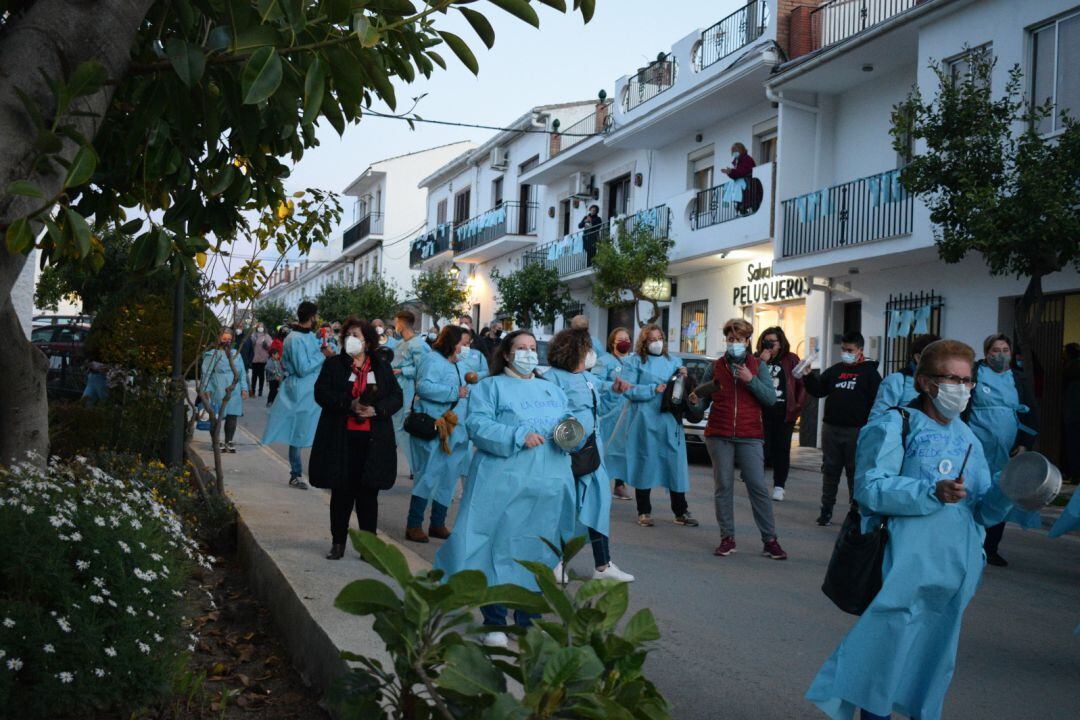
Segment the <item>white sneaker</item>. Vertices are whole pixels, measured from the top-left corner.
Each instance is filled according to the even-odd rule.
[[[509,649],[509,639],[505,632],[498,631],[486,633],[482,639],[482,644],[487,647],[503,649]]]
[[[606,570],[601,571],[594,569],[592,578],[597,580],[608,579],[629,583],[635,580],[634,576],[618,568],[613,562],[609,562]]]
[[[558,582],[565,585],[569,583],[569,577],[561,561],[553,568],[553,572]]]
[[[777,502],[784,501],[785,497],[785,489],[782,487],[775,487],[772,496],[772,500]]]

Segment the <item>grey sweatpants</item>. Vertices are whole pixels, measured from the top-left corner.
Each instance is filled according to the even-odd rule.
[[[722,538],[735,536],[734,511],[734,498],[735,466],[737,462],[743,480],[746,485],[755,521],[764,543],[776,538],[773,510],[765,478],[763,444],[763,439],[706,437],[706,444],[713,466],[715,511]]]
[[[856,448],[860,428],[823,424],[822,437],[823,483],[821,502],[822,509],[831,512],[836,502],[841,472],[846,474],[850,503],[855,506],[853,490],[854,486]]]

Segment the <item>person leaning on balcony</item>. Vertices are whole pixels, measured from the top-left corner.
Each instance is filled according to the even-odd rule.
[[[756,165],[755,161],[749,154],[745,146],[740,142],[736,142],[731,146],[732,160],[732,168],[721,168],[721,172],[728,176],[733,181],[742,180],[741,187],[741,199],[736,200],[736,211],[741,215],[753,213],[754,205],[752,198],[753,185],[752,180],[753,170]]]
[[[689,401],[692,405],[712,406],[705,431],[705,441],[713,467],[716,517],[721,533],[721,541],[714,551],[714,556],[725,557],[736,551],[734,515],[734,489],[736,464],[746,485],[753,513],[763,544],[763,555],[774,560],[786,560],[788,556],[778,543],[772,506],[764,474],[764,431],[762,414],[778,401],[768,363],[750,354],[749,345],[753,332],[752,324],[740,318],[733,318],[724,324],[725,351],[703,380],[715,389],[700,399],[695,392],[690,394]]]
[[[770,327],[762,332],[757,342],[757,358],[767,365],[776,396],[776,403],[762,410],[764,433],[764,453],[765,467],[773,470],[773,501],[784,501],[785,489],[790,467],[791,442],[795,424],[805,403],[806,395],[802,380],[794,377],[794,367],[800,362],[800,358],[790,351],[790,344],[782,328]]]
[[[601,232],[601,228],[604,222],[600,215],[600,209],[598,205],[594,204],[589,206],[588,212],[585,216],[579,223],[578,228],[584,230],[583,237],[583,241],[588,241],[590,246],[595,245],[595,238]]]
[[[700,524],[689,512],[686,497],[689,486],[688,468],[684,432],[681,424],[674,415],[661,409],[662,397],[669,381],[677,375],[685,378],[687,373],[680,358],[669,356],[663,331],[657,324],[648,324],[640,331],[635,352],[623,364],[622,378],[634,386],[625,393],[630,402],[625,411],[625,417],[610,439],[607,457],[613,457],[613,466],[625,473],[624,480],[635,489],[639,526],[653,527],[651,490],[656,487],[668,488],[675,524],[694,528]]]

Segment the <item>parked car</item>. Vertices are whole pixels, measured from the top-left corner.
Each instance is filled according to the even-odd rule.
[[[90,325],[93,319],[92,316],[84,315],[35,315],[32,322],[35,327],[47,325]]]
[[[708,418],[708,409],[701,421],[695,424],[685,420],[683,424],[688,457],[691,461],[708,457],[704,439],[704,433]],[[700,384],[703,378],[713,365],[715,358],[704,355],[692,353],[677,352],[672,354],[681,359],[695,385]]]
[[[30,339],[48,358],[49,367],[47,375],[47,393],[54,398],[76,398],[82,395],[85,384],[85,342],[90,326],[69,324],[49,324],[33,328]]]
[[[35,327],[31,334],[31,342],[37,346],[47,356],[67,355],[80,358],[84,353],[84,343],[90,327],[86,325],[64,324],[50,324]]]

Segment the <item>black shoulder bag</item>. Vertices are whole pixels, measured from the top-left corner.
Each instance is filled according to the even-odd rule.
[[[591,383],[587,381],[593,401],[592,411],[594,426],[593,432],[587,439],[582,447],[571,453],[571,469],[575,478],[584,476],[593,473],[599,468],[601,461],[596,438],[597,416],[597,397]]]
[[[885,517],[881,518],[880,525],[867,533],[861,532],[861,517],[858,510],[852,509],[848,513],[843,523],[829,562],[822,588],[823,593],[840,609],[850,614],[861,615],[869,606],[882,587],[882,567],[889,536]],[[902,446],[905,450],[910,427],[909,414],[904,408],[891,407],[902,416]]]
[[[403,422],[402,427],[408,434],[421,440],[432,440],[438,438],[439,434],[436,425],[436,418],[426,413],[415,411],[415,404],[419,393],[414,391],[414,396],[410,404],[409,411]],[[455,399],[448,411],[453,410],[459,400]],[[459,380],[460,382],[460,370],[458,370]]]

